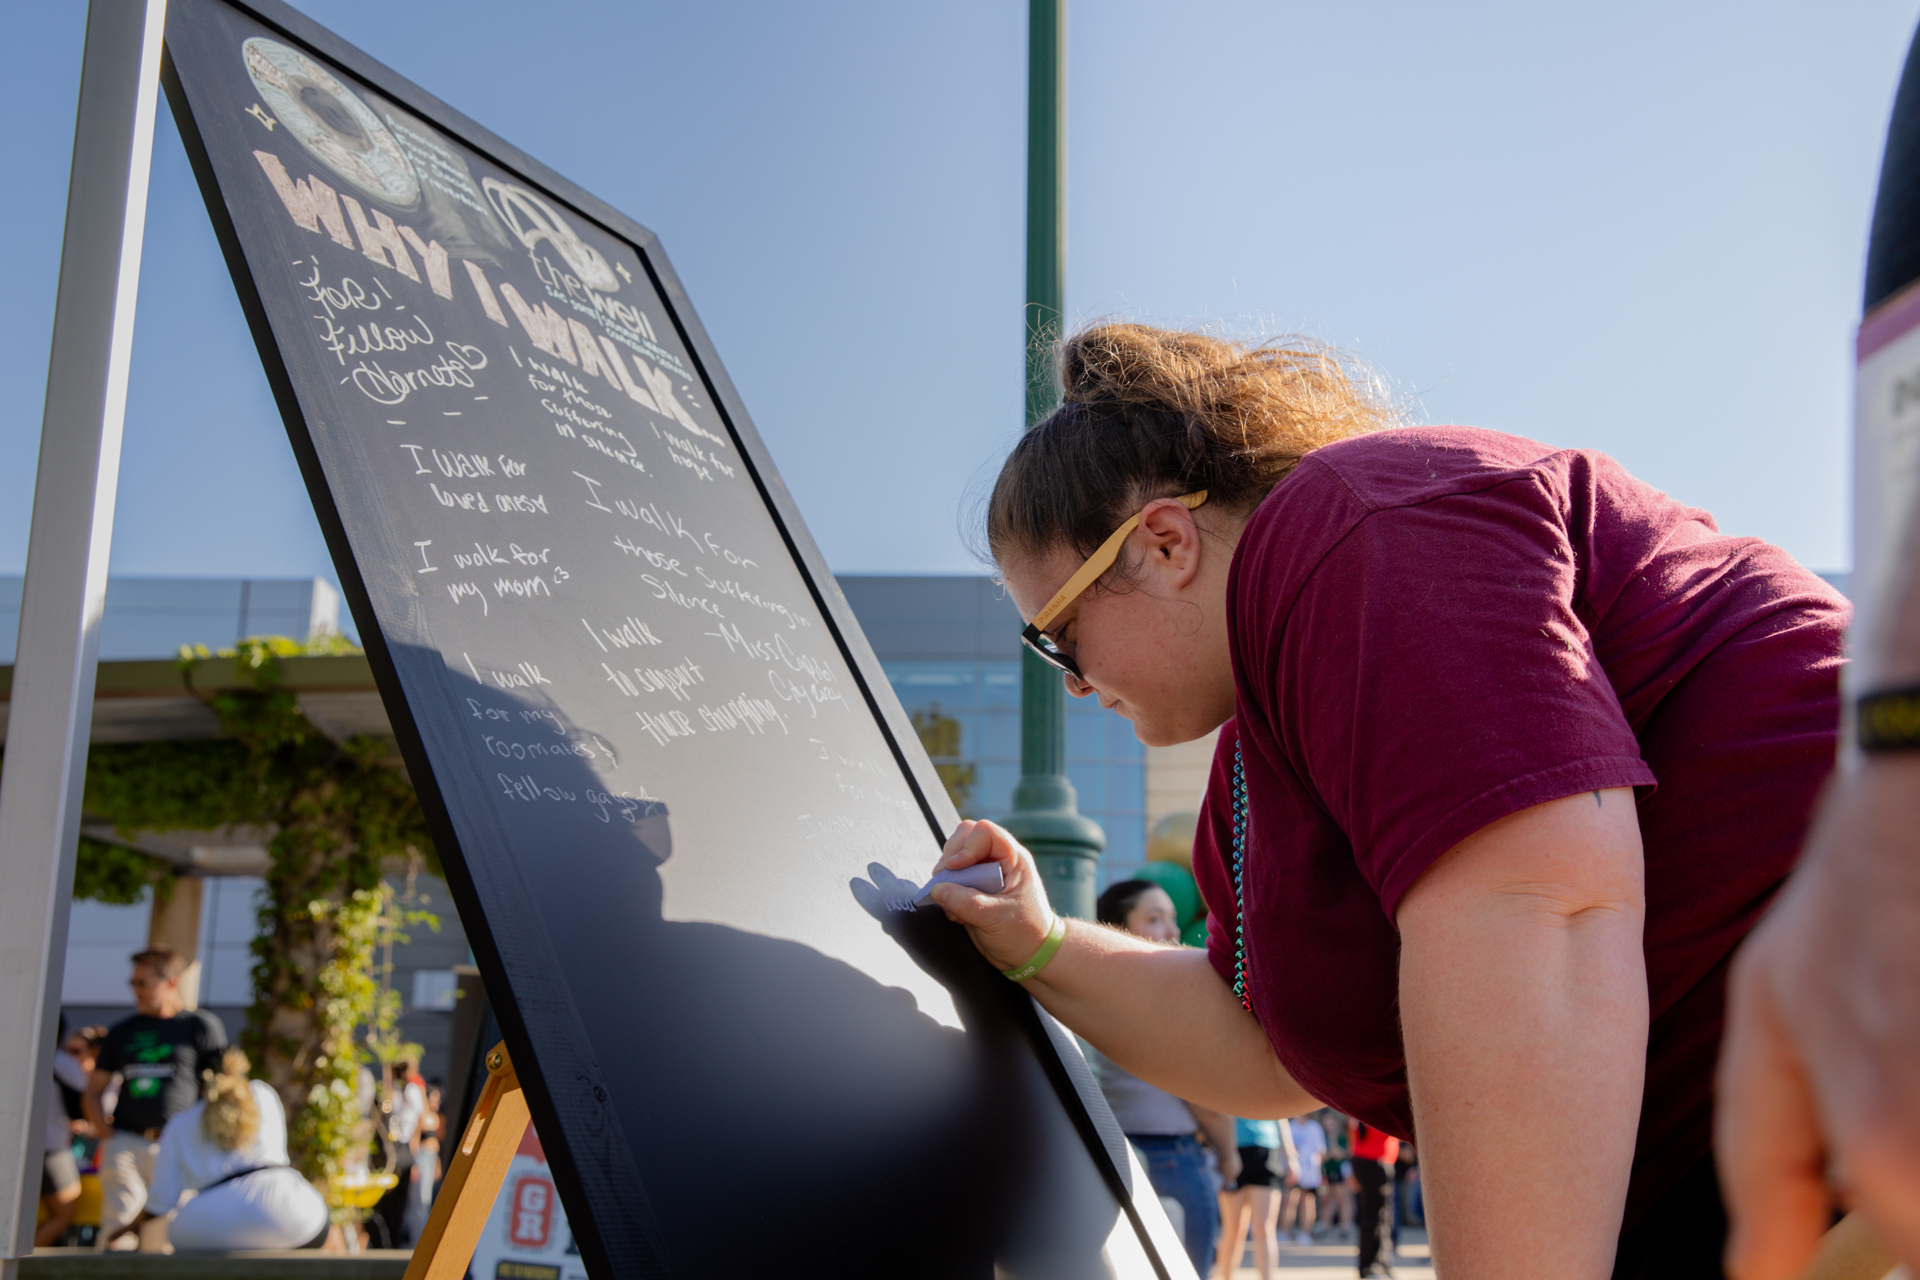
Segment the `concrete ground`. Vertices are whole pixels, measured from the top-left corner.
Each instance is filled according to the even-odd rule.
[[[220,1256],[114,1254],[102,1255],[89,1250],[43,1249],[22,1262],[21,1280],[258,1280],[309,1277],[313,1280],[400,1280],[410,1254],[404,1251],[372,1251],[354,1258],[311,1252]],[[1354,1280],[1357,1274],[1355,1245],[1350,1236],[1307,1246],[1281,1243],[1275,1272],[1279,1280]],[[1395,1273],[1396,1280],[1434,1280],[1424,1230],[1403,1227]],[[1248,1250],[1232,1280],[1259,1280]]]
[[[1276,1275],[1286,1280],[1353,1280],[1357,1275],[1356,1246],[1350,1234],[1343,1238],[1306,1246],[1284,1243],[1279,1246]],[[1393,1267],[1395,1280],[1434,1280],[1425,1231],[1419,1228],[1402,1228],[1398,1257]],[[1250,1249],[1243,1254],[1241,1267],[1233,1273],[1233,1280],[1258,1280]]]

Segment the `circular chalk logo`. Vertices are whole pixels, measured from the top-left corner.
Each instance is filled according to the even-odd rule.
[[[420,196],[420,183],[403,150],[383,121],[328,70],[297,50],[261,36],[245,40],[242,51],[246,68],[264,102],[308,152],[356,189],[392,205],[410,208]]]
[[[524,247],[532,251],[543,242],[550,244],[561,256],[570,270],[588,288],[604,293],[617,292],[620,282],[604,256],[579,236],[570,224],[540,195],[525,187],[486,177],[481,182],[489,201]]]

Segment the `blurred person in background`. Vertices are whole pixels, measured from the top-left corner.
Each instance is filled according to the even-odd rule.
[[[443,1134],[446,1122],[441,1109],[445,1083],[437,1078],[425,1083],[424,1106],[415,1144],[413,1165],[403,1227],[405,1238],[411,1242],[418,1242],[430,1214],[435,1190],[441,1174],[440,1162]]]
[[[1238,1266],[1246,1239],[1251,1235],[1256,1269],[1261,1280],[1272,1280],[1276,1251],[1275,1227],[1286,1187],[1295,1181],[1297,1158],[1286,1122],[1234,1119],[1235,1137],[1240,1161],[1240,1177],[1224,1187],[1220,1195],[1221,1231],[1216,1257],[1215,1275],[1218,1280],[1230,1280]]]
[[[328,1235],[329,1215],[324,1197],[288,1163],[285,1111],[276,1092],[264,1082],[248,1079],[249,1061],[239,1049],[226,1049],[218,1070],[204,1070],[205,1097],[167,1121],[158,1147],[147,1202],[135,1224],[173,1214],[168,1235],[173,1248],[180,1251],[279,1250],[320,1247]]]
[[[64,1013],[59,1018],[59,1046],[54,1053],[52,1067],[56,1088],[49,1094],[45,1122],[45,1146],[41,1179],[41,1201],[47,1217],[35,1230],[34,1243],[37,1248],[59,1244],[70,1229],[81,1194],[81,1177],[73,1148],[77,1125],[89,1129],[84,1120],[76,1122],[69,1114],[64,1095],[83,1096],[91,1068],[91,1053],[84,1060],[70,1051],[69,1045],[88,1051],[84,1037],[67,1035]]]
[[[202,1072],[217,1066],[227,1041],[224,1025],[206,1011],[185,1009],[177,983],[187,964],[175,951],[150,948],[131,957],[136,1014],[113,1025],[106,1035],[83,1097],[86,1118],[103,1137],[98,1155],[103,1201],[98,1246],[108,1248],[140,1214],[146,1201],[162,1131],[169,1119],[195,1104],[200,1095]],[[103,1111],[103,1098],[116,1075],[122,1080],[111,1118]],[[158,1248],[163,1230],[145,1244]]]
[[[80,1067],[84,1075],[89,1078],[95,1067],[107,1030],[104,1025],[92,1025],[67,1033],[60,1046]],[[83,1140],[97,1138],[92,1126],[87,1120],[84,1102],[86,1083],[84,1079],[77,1088],[61,1079],[58,1090],[66,1116],[72,1121],[75,1137]],[[64,1026],[64,1013],[60,1019]]]
[[[1212,1263],[1219,1226],[1217,1188],[1197,1134],[1205,1134],[1217,1160],[1222,1181],[1236,1184],[1241,1172],[1233,1118],[1211,1109],[1193,1105],[1141,1080],[1095,1049],[1091,1058],[1103,1092],[1121,1128],[1138,1153],[1156,1194],[1177,1202],[1182,1209],[1184,1243],[1195,1270],[1204,1274]],[[1178,946],[1179,930],[1175,906],[1163,888],[1146,880],[1116,882],[1099,896],[1096,912],[1099,922],[1160,944]]]
[[[1325,1202],[1322,1220],[1325,1238],[1352,1236],[1357,1239],[1356,1220],[1356,1189],[1350,1159],[1349,1117],[1328,1107],[1314,1117],[1327,1137],[1328,1150],[1323,1159],[1323,1183],[1325,1190]]]
[[[426,1112],[425,1081],[418,1075],[415,1063],[409,1059],[397,1059],[390,1066],[391,1082],[386,1127],[391,1158],[387,1170],[399,1179],[382,1197],[374,1209],[384,1226],[391,1247],[400,1248],[409,1242],[406,1225],[409,1203],[416,1193],[413,1173],[421,1122]]]
[[[1305,1116],[1286,1121],[1297,1157],[1298,1171],[1294,1185],[1287,1190],[1278,1228],[1283,1235],[1291,1229],[1290,1239],[1301,1246],[1313,1243],[1320,1192],[1323,1185],[1323,1163],[1327,1150],[1325,1130],[1315,1117]]]
[[[1394,1240],[1397,1248],[1399,1240],[1399,1228],[1403,1226],[1424,1226],[1423,1191],[1417,1153],[1412,1143],[1403,1141],[1400,1145],[1396,1166],[1394,1220]]]
[[[1394,1227],[1392,1212],[1399,1139],[1357,1120],[1351,1121],[1350,1136],[1352,1178],[1357,1190],[1358,1274],[1361,1278],[1392,1275]]]

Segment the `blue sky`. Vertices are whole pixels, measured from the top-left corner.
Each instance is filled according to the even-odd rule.
[[[1846,566],[1852,332],[1885,120],[1920,0],[1856,0],[1815,10],[1779,2],[1559,5],[1082,1],[1069,15],[1069,312],[1267,334],[1303,331],[1370,360],[1418,420],[1468,422],[1613,454],[1643,478],[1822,569]],[[940,5],[827,0],[812,5],[305,0],[305,12],[659,233],[828,559],[841,572],[974,571],[959,534],[967,503],[1020,427],[1025,6],[1011,0]],[[333,575],[175,132],[163,119],[156,154],[113,564],[117,574]],[[67,0],[12,12],[0,83],[12,177],[0,224],[0,573],[24,563],[84,20],[83,5]]]

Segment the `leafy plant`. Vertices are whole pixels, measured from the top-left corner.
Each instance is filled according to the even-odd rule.
[[[88,900],[117,905],[130,905],[140,902],[150,890],[156,901],[165,902],[170,898],[178,874],[170,862],[131,849],[82,836],[79,841],[72,897],[76,900]]]

